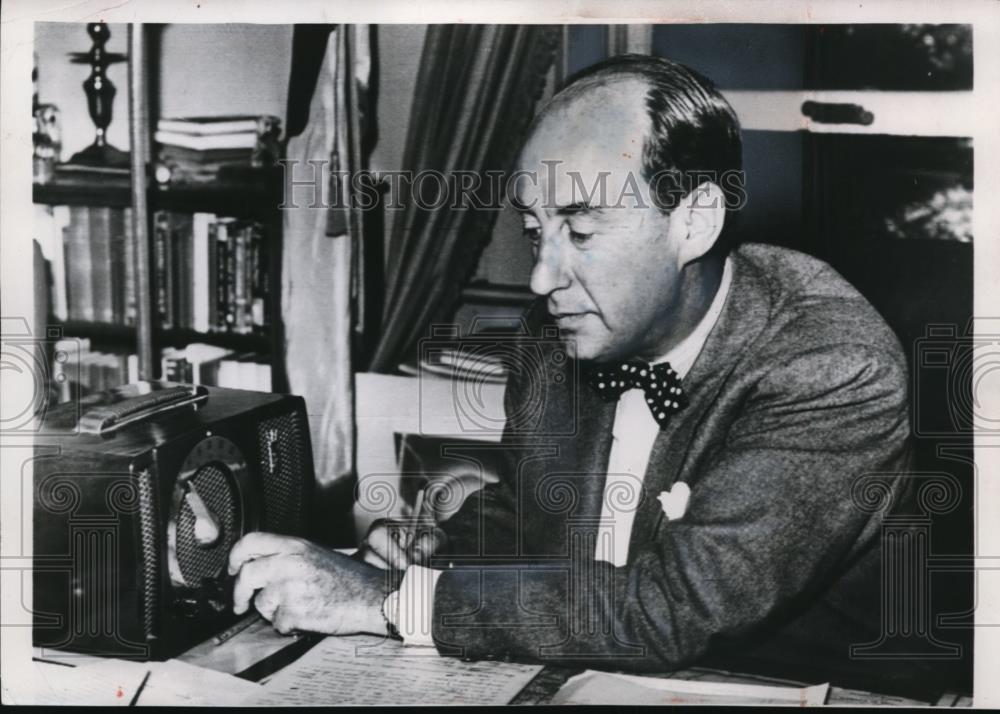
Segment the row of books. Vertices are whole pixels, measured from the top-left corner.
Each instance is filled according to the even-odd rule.
[[[185,328],[207,333],[212,332],[248,334],[265,332],[269,327],[271,288],[268,243],[262,226],[256,222],[201,213],[189,214],[157,211],[153,223],[153,299],[159,326],[166,328]],[[58,320],[133,325],[136,320],[135,259],[131,209],[94,206],[38,206],[33,230],[48,263],[50,312]]]
[[[115,208],[95,206],[56,206],[45,210],[47,215],[41,218],[36,215],[35,234],[49,262],[50,278],[50,310],[57,319],[124,324],[134,324],[136,316],[134,254],[131,208]]]
[[[200,343],[194,343],[182,348],[166,348],[161,354],[161,378],[170,381],[269,392],[272,384],[271,365],[258,354],[239,354],[231,350]],[[139,381],[137,354],[126,350],[105,351],[92,348],[91,341],[86,338],[66,338],[55,343],[55,352],[67,356],[53,362],[53,382],[56,401],[63,402],[106,390],[119,385]]]
[[[268,244],[263,228],[258,222],[232,218],[220,218],[208,213],[185,214],[158,210],[154,216],[153,244],[155,304],[159,322],[164,328],[181,327],[203,332],[227,332],[245,334],[266,331],[270,324],[269,309],[271,299],[270,268]]]
[[[164,118],[158,120],[154,137],[156,144],[155,178],[160,184],[175,183],[196,184],[214,182],[226,178],[227,174],[237,175],[241,172],[273,166],[279,155],[280,119],[271,115],[239,115],[231,116]]]

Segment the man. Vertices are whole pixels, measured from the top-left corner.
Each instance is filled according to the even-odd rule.
[[[896,338],[870,305],[827,265],[798,253],[757,244],[730,248],[726,228],[729,179],[741,168],[739,125],[731,108],[707,80],[681,65],[657,58],[625,56],[594,67],[557,95],[537,117],[520,157],[517,199],[536,258],[530,288],[541,297],[527,317],[535,336],[557,327],[560,339],[524,339],[522,368],[513,370],[505,397],[508,418],[503,441],[510,460],[499,481],[468,498],[458,514],[403,549],[384,526],[373,529],[363,551],[368,561],[405,569],[400,588],[377,568],[294,539],[252,533],[235,546],[230,559],[237,612],[254,605],[279,628],[343,634],[399,628],[407,641],[436,645],[442,653],[473,657],[501,657],[638,671],[666,671],[701,661],[844,682],[852,667],[847,647],[879,638],[880,510],[861,507],[853,498],[874,473],[893,495],[908,461],[906,366]]]

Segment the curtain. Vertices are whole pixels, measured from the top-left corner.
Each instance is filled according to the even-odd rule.
[[[344,501],[349,506],[351,498],[330,497],[340,484],[351,488],[353,467],[353,381],[351,347],[354,318],[353,295],[356,272],[353,268],[358,222],[343,214],[347,209],[332,207],[328,170],[333,162],[346,169],[357,162],[357,152],[351,152],[350,125],[358,119],[349,115],[357,110],[356,98],[366,82],[370,63],[357,52],[365,52],[368,44],[355,38],[367,36],[368,26],[360,25],[348,29],[341,25],[296,30],[292,76],[299,76],[290,89],[288,124],[290,132],[301,132],[289,139],[286,149],[287,167],[295,181],[313,181],[311,161],[325,162],[316,167],[318,177],[314,185],[294,186],[290,199],[297,207],[283,210],[282,291],[282,315],[285,337],[285,361],[289,390],[306,399],[320,502]],[[322,201],[313,209],[315,188],[321,189]],[[348,38],[355,40],[354,52],[348,52]],[[320,66],[311,72],[305,67],[310,61]]]
[[[412,175],[425,170],[437,170],[446,176],[455,171],[508,171],[520,148],[558,44],[558,30],[555,26],[473,25],[442,25],[428,27],[415,89],[403,166]],[[441,208],[422,208],[404,194],[402,213],[395,216],[389,242],[381,332],[375,345],[370,371],[392,372],[400,362],[414,358],[417,345],[433,321],[449,315],[458,300],[460,287],[471,277],[497,217],[498,210],[452,209],[447,201]],[[426,202],[434,184],[427,183],[422,192]]]

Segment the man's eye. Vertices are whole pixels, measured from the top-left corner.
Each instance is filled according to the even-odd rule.
[[[590,239],[593,234],[589,233],[583,233],[571,230],[570,233],[571,240],[572,240],[576,243],[584,243]]]
[[[525,227],[523,230],[523,234],[525,238],[529,240],[533,243],[539,242],[541,238],[541,229],[538,227]]]

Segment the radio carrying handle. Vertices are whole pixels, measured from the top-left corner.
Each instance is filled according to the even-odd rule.
[[[147,420],[181,408],[200,405],[208,399],[208,390],[200,385],[171,387],[109,405],[102,405],[91,409],[81,416],[78,425],[81,433],[95,435],[106,435],[130,424]]]

